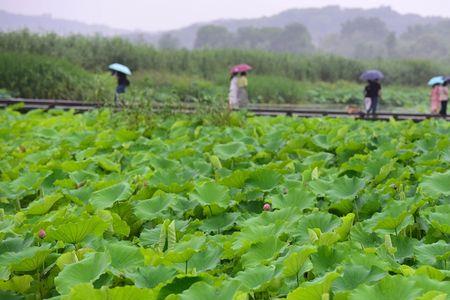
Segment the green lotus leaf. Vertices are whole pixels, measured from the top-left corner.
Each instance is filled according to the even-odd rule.
[[[203,224],[199,227],[202,230],[206,232],[211,232],[215,231],[222,232],[228,229],[233,226],[233,225],[239,216],[239,214],[237,213],[226,213],[220,215],[214,216],[210,218],[203,220]]]
[[[75,203],[80,204],[78,205],[88,204],[94,191],[93,187],[88,186],[84,186],[80,188],[75,190],[71,190],[67,191],[67,194],[65,194],[66,197]]]
[[[387,176],[389,174],[383,174],[387,172],[387,168],[384,168],[385,171],[382,171],[383,167],[387,166],[390,164],[391,160],[390,158],[384,156],[380,157],[371,158],[367,161],[367,159],[366,159],[363,172],[367,178],[375,178],[380,175],[383,177]]]
[[[423,266],[421,266],[415,271],[415,275],[424,275],[431,279],[434,279],[438,281],[441,281],[446,278],[446,275],[444,273],[437,269],[427,265]]]
[[[328,294],[333,283],[340,275],[336,272],[332,272],[327,274],[323,277],[315,280],[311,282],[302,283],[298,288],[288,294],[287,299],[290,300],[299,299],[318,300],[322,300],[324,294]]]
[[[194,175],[192,171],[185,170],[181,167],[174,169],[159,169],[154,173],[152,178],[149,180],[149,184],[156,186],[161,189],[164,190],[162,187],[168,187],[177,185],[182,186],[187,184],[191,180]]]
[[[135,270],[125,272],[127,277],[134,281],[136,287],[143,288],[155,288],[158,284],[163,283],[171,279],[177,274],[177,270],[175,268],[167,267],[163,265],[160,265],[155,267],[151,266],[145,267],[139,267]]]
[[[106,270],[110,263],[110,257],[105,253],[90,253],[92,254],[87,254],[85,258],[79,262],[68,265],[55,277],[54,281],[56,289],[60,294],[68,294],[71,288],[81,283],[92,283],[102,275]]]
[[[302,166],[304,166],[304,168],[314,169],[316,168],[320,168],[325,166],[333,160],[334,156],[335,155],[325,152],[319,152],[308,156],[301,161]]]
[[[162,287],[159,292],[157,296],[157,300],[162,300],[166,299],[166,297],[173,294],[174,295],[180,294],[187,290],[194,284],[198,282],[203,281],[202,277],[198,276],[178,276],[174,278],[173,279],[173,280]]]
[[[441,232],[445,234],[450,234],[450,204],[446,204],[448,205],[443,205],[432,207],[431,209],[427,209],[424,213],[426,216],[427,221],[435,228]]]
[[[317,146],[323,149],[328,150],[329,150],[335,147],[335,146],[332,140],[333,138],[332,136],[328,135],[315,135],[312,139],[313,143]]]
[[[355,177],[351,178],[345,177],[340,177],[332,181],[325,181],[321,180],[311,181],[309,184],[312,189],[318,194],[326,195],[333,201],[344,199],[352,199],[362,190],[365,185],[363,180]]]
[[[181,251],[171,251],[166,254],[165,259],[170,262],[175,263],[185,263],[191,259],[191,258],[196,252],[195,250],[191,248],[188,248]]]
[[[116,287],[111,289],[103,287],[102,289],[95,289],[92,284],[86,283],[82,283],[76,285],[70,289],[70,293],[61,297],[62,300],[106,300],[104,299],[117,300],[140,299],[152,300],[156,299],[155,292],[149,289],[142,289],[134,286],[130,286]]]
[[[256,171],[252,173],[251,173],[247,181],[247,183],[258,188],[262,190],[270,190],[277,186],[279,183],[281,179],[281,175],[277,172],[273,170],[265,169],[260,169]]]
[[[246,170],[235,170],[229,175],[220,180],[220,184],[221,184],[230,188],[242,188],[244,187],[247,180],[250,175],[250,172]]]
[[[436,291],[430,291],[415,299],[418,300],[446,300],[448,295],[448,294],[442,292]]]
[[[388,216],[378,221],[376,225],[373,229],[374,231],[378,231],[381,233],[387,234],[391,234],[397,232],[399,232],[405,228],[409,225],[413,225],[414,221],[412,216],[406,213],[404,213],[399,216],[395,217],[392,217]]]
[[[80,184],[91,181],[92,182],[98,181],[98,180],[100,176],[96,173],[95,172],[84,169],[83,170],[77,171],[70,173],[69,177],[77,184]]]
[[[364,299],[371,300],[380,299],[387,300],[410,299],[414,299],[420,295],[420,289],[411,281],[404,277],[400,276],[387,276],[378,282],[374,285],[370,286],[365,284],[360,286],[353,291],[350,296],[350,300]]]
[[[209,299],[232,300],[236,300],[235,295],[240,284],[239,282],[235,281],[230,281],[223,284],[219,287],[214,287],[204,282],[199,282],[194,284],[187,290],[183,292],[180,296],[180,300],[190,300]]]
[[[0,280],[4,280],[4,281],[8,280],[11,274],[10,269],[9,271],[9,267],[5,266],[0,266]]]
[[[353,213],[349,213],[349,214],[341,218],[342,222],[342,224],[334,230],[340,237],[340,240],[342,240],[346,239],[351,229],[355,218],[355,214]]]
[[[160,252],[163,252],[167,250],[173,250],[175,246],[176,240],[176,236],[175,221],[165,220],[166,221],[162,224],[158,243],[158,248]]]
[[[314,213],[302,217],[298,223],[298,227],[294,231],[299,239],[303,241],[309,241],[308,229],[313,229],[317,228],[323,233],[331,231],[338,227],[341,223],[340,219],[335,216],[331,214],[325,213]]]
[[[375,282],[380,280],[388,274],[382,270],[375,267],[368,268],[364,266],[358,265],[347,265],[344,269],[343,275],[335,280],[333,286],[336,290],[341,291],[348,291],[356,289],[360,284],[369,283]]]
[[[306,246],[299,251],[291,254],[283,263],[283,275],[287,277],[296,276],[298,276],[299,273],[305,263],[309,258],[309,256],[317,251],[316,247]]]
[[[71,251],[61,254],[58,258],[57,257],[56,264],[61,271],[66,265],[68,265],[78,262],[79,260],[78,256],[76,251]]]
[[[96,191],[92,195],[92,199],[91,197],[90,202],[96,209],[103,209],[108,208],[112,206],[117,202],[127,200],[131,196],[132,192],[130,185],[126,182],[122,182],[106,188]]]
[[[43,173],[35,172],[31,172],[24,174],[17,179],[13,181],[10,185],[12,190],[17,192],[20,191],[26,191],[36,189],[40,186],[47,176],[48,176],[52,173],[50,171]]]
[[[246,267],[259,265],[265,261],[271,260],[273,258],[279,255],[281,250],[286,245],[277,238],[278,237],[272,236],[268,236],[264,241],[253,244],[247,252],[241,258],[242,265]]]
[[[342,262],[342,261],[348,254],[338,250],[337,247],[321,246],[317,248],[317,253],[311,254],[310,259],[313,264],[313,272],[318,275],[322,275],[331,270],[334,270],[336,266]]]
[[[97,162],[100,167],[101,168],[106,171],[120,173],[121,169],[121,167],[119,163],[116,163],[109,159],[105,157],[96,157],[92,159]]]
[[[447,296],[450,295],[450,287],[448,283],[448,281],[440,281],[432,279],[427,276],[423,275],[416,275],[408,277],[409,281],[413,283],[416,288],[420,288],[423,294],[432,291],[436,291],[447,294]],[[437,298],[440,299],[442,298]]]
[[[135,268],[144,264],[144,258],[139,248],[128,244],[123,242],[119,242],[117,243],[111,243],[106,246],[107,252],[111,258],[111,266],[118,270],[123,271],[130,268]]]
[[[135,203],[134,212],[139,219],[149,221],[159,218],[163,218],[166,214],[165,210],[169,205],[173,198],[171,195],[166,194],[162,194],[157,196],[150,199],[140,201]]]
[[[270,281],[275,275],[275,268],[272,266],[266,266],[260,265],[254,267],[245,269],[245,270],[238,273],[234,280],[242,284],[246,291],[253,291],[257,290],[264,284]]]
[[[232,158],[243,157],[248,155],[247,149],[244,143],[240,142],[232,142],[227,144],[215,145],[213,150],[215,155],[221,159],[222,160],[227,160]]]
[[[273,197],[272,202],[272,207],[280,209],[284,208],[295,207],[301,209],[301,210],[309,208],[313,208],[315,206],[316,198],[313,194],[304,189],[296,188],[294,189],[290,189],[286,195],[277,195]]]
[[[41,267],[47,257],[51,251],[48,246],[36,247],[37,246],[29,247],[19,252],[8,252],[0,255],[0,265],[9,265],[12,271],[16,271],[23,272],[33,271]]]
[[[419,242],[418,240],[404,236],[392,236],[392,240],[393,248],[394,246],[397,250],[395,253],[395,258],[399,260],[403,260],[405,259],[414,257],[414,248]]]
[[[121,219],[119,215],[115,213],[111,213],[112,219],[112,224],[113,230],[115,234],[122,237],[126,237],[129,236],[130,232],[130,227],[127,223],[127,222]]]
[[[19,252],[31,246],[33,242],[34,241],[30,238],[13,237],[2,240],[0,243],[0,254],[3,254],[9,252]]]
[[[220,207],[225,208],[229,206],[230,200],[229,189],[226,187],[213,182],[208,182],[196,187],[195,192],[190,195],[191,200],[197,201],[199,203],[204,206],[210,205],[216,205]]]
[[[0,291],[0,299],[15,300],[24,300],[25,298],[21,295],[16,294],[15,292],[9,291]]]
[[[30,289],[31,282],[34,280],[32,276],[28,275],[25,275],[21,276],[14,276],[10,279],[6,281],[0,281],[0,290],[5,291],[12,291],[17,292],[23,294],[28,290]]]
[[[28,206],[26,210],[26,214],[31,215],[41,215],[47,213],[57,201],[61,199],[64,195],[57,193],[56,194],[48,195],[38,200],[34,201]]]
[[[450,245],[441,239],[440,241],[432,244],[427,244],[419,245],[414,248],[414,252],[419,262],[423,264],[434,266],[438,263],[437,262],[450,257]]]
[[[193,255],[189,260],[189,268],[194,269],[198,272],[201,272],[209,270],[213,270],[216,266],[220,264],[220,260],[222,252],[221,248],[209,246],[205,251],[198,252]]]
[[[108,226],[101,218],[95,216],[88,219],[80,219],[80,221],[63,223],[63,224],[55,226],[50,226],[47,230],[47,239],[52,240],[57,240],[62,241],[66,243],[78,243],[84,240],[88,235],[93,234],[101,236]]]
[[[429,176],[425,177],[420,185],[423,191],[431,195],[437,195],[441,194],[446,196],[450,196],[450,171],[448,171],[444,173],[435,173]]]
[[[121,287],[117,287],[110,289],[106,289],[107,298],[105,299],[118,300],[141,299],[151,300],[155,300],[157,299],[156,294],[157,293],[152,290],[148,289],[144,289],[138,288],[134,286],[125,286]]]

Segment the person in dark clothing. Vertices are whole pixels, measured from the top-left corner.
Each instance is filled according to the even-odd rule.
[[[126,74],[120,72],[114,71],[112,71],[112,75],[114,75],[117,77],[118,83],[117,88],[116,86],[115,101],[114,99],[116,106],[119,99],[119,94],[125,93],[125,88],[131,84],[127,78]]]
[[[371,103],[369,109],[367,110],[367,114],[373,113],[371,114],[375,115],[376,114],[377,106],[378,106],[378,102],[381,96],[381,85],[378,80],[369,80],[368,83],[365,88],[365,97],[371,99]]]
[[[448,87],[447,87],[450,81],[450,80],[446,80],[441,88],[440,99],[440,115],[444,117],[448,116],[447,115],[447,106],[449,98],[449,92]]]

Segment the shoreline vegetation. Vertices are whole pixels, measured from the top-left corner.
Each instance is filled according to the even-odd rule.
[[[218,103],[226,102],[226,97],[228,86],[228,68],[235,63],[244,61],[256,67],[249,78],[249,93],[252,103],[286,104],[349,105],[362,104],[363,83],[358,81],[359,74],[365,69],[374,68],[380,69],[385,75],[382,106],[391,107],[401,107],[423,111],[427,109],[429,92],[426,82],[432,76],[450,73],[450,65],[424,60],[388,60],[384,59],[364,61],[328,55],[302,55],[273,53],[258,51],[225,49],[221,50],[158,50],[148,45],[132,43],[119,38],[85,37],[78,35],[63,37],[52,34],[33,34],[27,31],[0,33],[0,86],[14,96],[32,98],[55,98],[94,101],[109,101],[113,98],[114,80],[107,72],[106,67],[110,62],[118,61],[131,67],[134,73],[131,79],[132,84],[125,97],[130,100],[150,98],[158,102],[195,102]]]

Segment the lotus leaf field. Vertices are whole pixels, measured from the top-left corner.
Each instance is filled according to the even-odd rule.
[[[193,117],[155,117],[149,126],[133,129],[108,110],[79,114],[57,111],[44,112],[38,110],[25,114],[3,109],[0,113],[0,299],[201,299],[365,299],[404,299],[441,300],[450,297],[450,170],[450,126],[446,121],[431,120],[416,124],[412,122],[372,122],[347,119],[306,119],[279,117],[274,118],[233,115],[228,125],[215,125]]]

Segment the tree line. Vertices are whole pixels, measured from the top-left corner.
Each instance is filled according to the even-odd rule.
[[[385,23],[378,18],[366,18],[360,17],[343,23],[338,33],[329,35],[314,44],[311,35],[306,27],[299,23],[293,23],[283,28],[273,27],[242,27],[230,32],[226,27],[214,25],[207,25],[200,28],[197,32],[194,49],[220,49],[224,48],[241,49],[255,49],[274,52],[297,53],[303,54],[318,53],[328,53],[352,58],[363,59],[392,58],[400,59],[404,58],[409,59],[420,58],[450,61],[450,20],[439,22],[435,24],[410,26],[406,32],[398,35],[389,29]],[[181,43],[171,34],[164,34],[159,41],[159,47],[163,49],[177,49]]]
[[[336,82],[342,80],[357,81],[361,72],[369,68],[378,68],[386,74],[386,83],[405,85],[423,85],[430,77],[441,74],[450,74],[450,65],[428,60],[374,59],[369,60],[353,59],[338,56],[321,54],[301,55],[293,53],[273,53],[261,50],[231,49],[199,49],[191,51],[184,49],[162,51],[146,44],[136,44],[120,38],[107,38],[99,36],[89,37],[78,35],[64,37],[53,34],[33,34],[27,31],[5,33],[0,31],[0,52],[29,53],[64,59],[87,70],[94,71],[106,71],[107,66],[113,62],[119,62],[127,65],[134,70],[152,70],[198,77],[217,82],[221,82],[227,78],[229,69],[232,65],[245,62],[255,67],[254,74],[263,75],[278,76],[301,81],[315,81]]]

